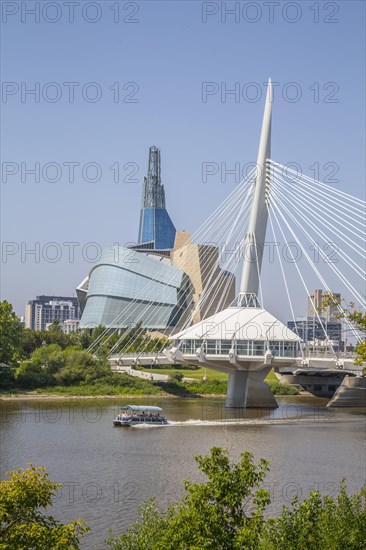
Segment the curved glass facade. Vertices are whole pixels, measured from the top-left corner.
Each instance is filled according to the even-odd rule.
[[[164,330],[170,327],[182,326],[183,318],[187,319],[189,314],[194,311],[194,321],[208,313],[208,308],[199,306],[199,300],[203,290],[213,276],[217,286],[209,289],[205,296],[213,312],[221,303],[226,305],[226,298],[219,291],[223,284],[222,278],[226,277],[225,286],[229,303],[234,298],[235,279],[231,273],[220,271],[218,250],[215,246],[191,244],[189,235],[185,232],[177,232],[166,208],[164,186],[161,182],[161,166],[160,149],[152,145],[149,149],[148,171],[144,181],[142,206],[140,216],[138,243],[130,248],[112,248],[104,251],[100,260],[77,288],[77,294],[82,311],[80,328],[91,328],[101,325],[111,328],[123,328],[136,324],[141,321],[144,328],[152,330]],[[176,252],[184,246],[184,251]]]
[[[186,307],[186,301],[190,292],[189,280],[183,271],[171,265],[170,261],[160,257],[137,252],[130,249],[120,247],[113,250],[109,249],[104,251],[101,258],[92,270],[90,275],[86,301],[79,328],[90,328],[100,325],[123,328],[142,321],[145,328],[154,329],[164,329],[168,326],[175,326],[180,318],[180,309]]]

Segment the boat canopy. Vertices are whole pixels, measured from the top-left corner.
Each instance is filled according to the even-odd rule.
[[[146,406],[128,405],[122,405],[124,406],[120,406],[121,410],[128,410],[138,412],[161,412],[162,408],[155,406]]]

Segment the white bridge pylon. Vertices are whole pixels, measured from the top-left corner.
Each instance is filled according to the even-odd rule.
[[[273,366],[279,367],[309,367],[308,360],[299,354],[301,340],[298,335],[290,330],[264,308],[259,299],[263,293],[260,285],[262,263],[270,206],[273,192],[278,201],[285,200],[280,189],[281,179],[280,164],[271,162],[272,83],[270,79],[268,85],[253,189],[253,195],[248,227],[244,241],[245,258],[243,265],[239,295],[230,307],[201,322],[172,335],[173,345],[165,354],[173,361],[200,365],[229,373],[226,407],[275,407],[277,403],[264,379]],[[312,361],[312,367],[319,372],[329,369],[329,358],[322,357]],[[334,370],[339,367],[353,369],[352,361],[341,364],[336,354],[335,361],[330,363]],[[357,300],[362,301],[362,297],[354,288]],[[330,291],[324,280],[321,276],[322,284]],[[272,180],[276,188],[272,193]],[[271,226],[274,233],[274,225],[271,218]],[[310,295],[309,289],[305,286],[305,291]],[[288,292],[292,311],[292,303]]]
[[[244,260],[239,294],[231,306],[209,318],[172,336],[175,345],[170,351],[172,358],[187,362],[187,350],[190,362],[202,365],[229,373],[226,406],[231,408],[254,407],[276,407],[277,403],[268,385],[263,382],[272,367],[273,355],[270,346],[270,341],[285,364],[294,360],[301,339],[263,308],[259,301],[258,294],[268,216],[267,186],[268,182],[267,161],[270,157],[272,105],[272,84],[269,78],[253,190],[253,195],[248,228],[244,242],[245,249],[249,257]]]
[[[211,260],[202,269],[207,275],[208,283],[195,307],[178,330],[173,328],[163,352],[147,353],[148,342],[134,354],[131,350],[145,329],[126,328],[111,351],[111,361],[121,364],[181,363],[200,365],[229,374],[226,407],[276,407],[277,403],[264,379],[272,367],[295,369],[314,369],[321,372],[343,368],[351,373],[357,370],[352,359],[346,360],[333,348],[326,324],[313,303],[315,313],[324,333],[324,340],[329,342],[328,355],[309,358],[298,334],[290,330],[264,308],[261,275],[267,228],[271,230],[275,243],[280,237],[285,244],[296,243],[305,263],[300,267],[290,247],[291,268],[301,281],[292,291],[280,251],[277,247],[278,262],[293,321],[295,317],[291,295],[302,291],[306,299],[316,283],[332,295],[329,274],[334,277],[345,292],[360,308],[365,307],[365,297],[359,289],[365,287],[365,208],[365,202],[346,193],[295,171],[271,159],[272,84],[269,79],[256,167],[208,219],[192,237],[192,241],[224,243],[231,251],[239,242],[238,255],[245,258],[240,264],[234,254],[220,259],[222,268],[231,273],[242,264],[239,294],[228,308],[220,307],[228,293],[230,278],[215,278]],[[214,314],[194,324],[193,319],[198,308],[218,303]],[[159,298],[155,297],[141,312],[141,321],[145,327],[149,327],[151,302],[159,306]],[[346,334],[360,341],[360,336],[348,322]],[[329,261],[335,249],[337,243],[337,262]],[[336,303],[340,315],[345,316],[341,303]],[[276,291],[281,282],[281,275],[273,287]],[[137,303],[136,299],[128,307],[132,309]],[[310,249],[318,256],[311,256]],[[312,280],[306,283],[307,275]]]

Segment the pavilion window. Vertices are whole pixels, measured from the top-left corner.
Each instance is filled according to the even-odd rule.
[[[238,355],[248,355],[252,354],[250,352],[251,345],[250,347],[251,342],[247,340],[238,340],[236,344],[237,352]]]
[[[281,350],[280,346],[281,342],[277,341],[272,341],[270,342],[269,343],[269,347],[271,351],[273,356],[277,356],[281,355]]]
[[[182,346],[182,350],[184,353],[191,354],[192,352],[192,341],[190,340],[183,340]]]
[[[262,341],[254,341],[253,344],[253,355],[263,355],[264,353],[264,342]]]
[[[186,344],[186,340],[182,340],[181,342],[180,349],[183,353],[186,353],[187,348]]]
[[[198,348],[200,348],[204,347],[204,344],[202,344],[202,340],[192,340],[192,352],[195,353]]]
[[[206,353],[209,354],[216,354],[217,352],[216,340],[207,340],[206,345]]]
[[[231,340],[221,340],[221,349],[220,351],[222,355],[227,355],[229,352],[232,346]]]
[[[284,347],[283,356],[291,357],[296,356],[296,352],[297,346],[296,342],[284,342]]]

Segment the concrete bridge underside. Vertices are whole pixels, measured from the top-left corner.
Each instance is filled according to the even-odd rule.
[[[204,367],[230,375],[229,380],[233,386],[229,391],[234,403],[227,403],[227,407],[237,407],[242,397],[240,389],[238,394],[236,388],[247,387],[246,407],[265,408],[277,407],[277,403],[267,384],[263,381],[273,367],[280,382],[298,386],[318,397],[325,397],[331,399],[327,406],[349,406],[362,407],[366,405],[366,389],[362,377],[362,366],[354,365],[353,359],[349,358],[345,359],[336,366],[336,362],[328,357],[309,357],[305,367],[303,358],[279,358],[273,357],[270,365],[263,365],[265,357],[242,357],[243,364],[228,366],[230,360],[229,356],[207,356],[207,362],[203,357],[199,358],[195,355],[174,355],[163,352],[157,355],[149,353],[120,355],[116,354],[109,357],[111,368],[140,366],[149,367],[168,365],[182,365],[186,364]]]

